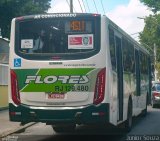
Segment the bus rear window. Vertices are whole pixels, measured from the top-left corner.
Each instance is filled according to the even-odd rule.
[[[100,25],[99,20],[92,19],[71,19],[63,18],[65,19],[58,18],[54,18],[52,19],[45,19],[33,20],[35,19],[25,20],[21,21],[16,24],[16,30],[19,34],[16,34],[16,53],[22,57],[28,59],[50,59],[59,56],[59,58],[64,59],[74,59],[86,58],[91,56],[97,53],[99,49],[99,42],[100,34],[99,36],[100,29]]]

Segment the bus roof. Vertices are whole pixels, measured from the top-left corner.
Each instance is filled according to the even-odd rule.
[[[58,18],[68,18],[66,17],[71,18],[77,17],[90,16],[88,17],[102,16],[100,14],[90,13],[46,13],[48,14],[43,14],[29,15],[18,17],[16,17],[16,20],[20,20],[31,19],[43,19]]]

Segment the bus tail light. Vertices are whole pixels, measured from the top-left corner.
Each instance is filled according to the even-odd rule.
[[[93,103],[97,105],[98,104],[102,102],[104,98],[105,90],[105,82],[106,72],[106,68],[103,68],[98,74],[97,76],[95,88],[94,94],[94,98]]]
[[[14,71],[12,69],[10,73],[11,73],[11,94],[13,102],[18,105],[21,103],[20,100],[20,95],[18,87],[18,82],[17,77]]]

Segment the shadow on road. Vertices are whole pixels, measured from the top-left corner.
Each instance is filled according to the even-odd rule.
[[[153,109],[150,107],[149,107],[147,116],[144,117],[142,116],[141,115],[135,118],[133,118],[133,126],[131,132],[127,133],[123,125],[120,125],[118,128],[110,125],[109,126],[107,125],[101,124],[103,125],[85,126],[77,126],[76,130],[74,132],[62,134],[53,132],[53,136],[52,133],[47,135],[22,135],[18,136],[19,140],[17,141],[25,141],[27,138],[27,141],[69,141],[73,140],[75,141],[79,140],[83,141],[87,140],[88,141],[92,140],[93,141],[127,141],[127,137],[134,135],[150,135],[157,132],[157,134],[158,134],[160,125],[159,126],[156,122],[154,126],[154,121],[155,121],[160,118],[160,109]],[[39,128],[34,128],[30,131],[41,130],[40,128]],[[40,127],[44,128],[46,127],[45,126],[40,126]],[[50,129],[48,128],[46,128],[46,129]],[[155,128],[156,126],[156,130]]]
[[[75,131],[75,132],[68,133],[64,133],[62,134],[58,133],[51,135],[31,135],[33,136],[27,135],[22,135],[18,136],[18,141],[25,141],[27,138],[27,141],[69,141],[73,140],[75,141],[79,140],[84,141],[103,141],[125,141],[125,139],[124,138],[126,133],[123,128],[119,127],[121,128],[111,127],[107,127],[103,125],[98,125],[94,126],[78,126]]]

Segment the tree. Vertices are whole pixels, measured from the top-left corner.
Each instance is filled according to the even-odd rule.
[[[140,42],[143,44],[145,44],[153,48],[151,49],[154,50],[154,44],[155,44],[157,48],[156,59],[157,60],[152,59],[156,62],[154,62],[156,70],[158,71],[158,76],[160,79],[160,37],[159,39],[160,35],[160,13],[159,15],[160,7],[160,0],[141,0],[141,2],[142,2],[150,8],[151,8],[152,12],[154,12],[154,15],[151,15],[147,17],[144,19],[145,23],[145,25],[144,29],[140,34]],[[153,52],[152,53],[153,55]]]
[[[139,0],[146,5],[151,8],[152,12],[157,13],[159,10],[160,12],[160,0]]]
[[[50,7],[50,1],[52,0],[0,0],[0,25],[2,37],[6,37],[9,38],[10,30],[11,20],[15,17],[23,16],[26,15],[39,14],[46,13],[47,11]]]
[[[145,44],[151,47],[152,49],[153,51],[154,49],[154,45],[155,43],[158,48],[157,49],[158,54],[157,52],[157,61],[160,62],[160,37],[159,39],[160,35],[160,15],[151,15],[148,17],[146,17],[144,21],[145,21],[145,26],[143,30],[140,34],[140,42],[145,45]],[[146,47],[147,49],[147,46]]]

